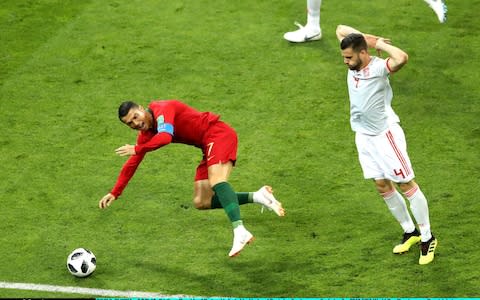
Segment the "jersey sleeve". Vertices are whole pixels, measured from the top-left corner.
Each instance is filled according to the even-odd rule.
[[[136,154],[140,154],[143,155],[147,152],[152,151],[170,143],[171,143],[172,139],[172,135],[166,132],[161,132],[156,134],[147,142],[142,144],[138,144],[135,146],[135,150]]]
[[[163,102],[161,105],[155,106],[151,106],[155,120],[156,128],[156,133],[145,138],[137,140],[137,144],[135,147],[135,152],[138,154],[144,154],[147,152],[155,150],[172,142],[173,137],[174,133],[174,129],[175,109],[173,105],[167,105]]]
[[[121,170],[115,185],[110,193],[117,198],[120,196],[130,180],[133,176],[135,174],[136,170],[142,161],[144,157],[145,153],[136,152],[136,155],[130,156],[130,158],[126,161]],[[151,139],[151,135],[147,133],[140,133],[137,138],[137,144],[142,144],[147,143]]]
[[[388,65],[389,58],[385,59],[379,58],[380,57],[375,57],[373,64],[372,63],[370,72],[371,71],[373,76],[377,76],[384,77],[388,76],[391,72],[391,71]]]
[[[144,157],[144,154],[138,154],[130,157],[123,166],[115,185],[110,193],[117,198],[120,196],[137,169]]]
[[[394,73],[393,72],[390,67],[389,65],[390,57],[386,59],[385,62],[385,66],[388,72],[388,74]]]

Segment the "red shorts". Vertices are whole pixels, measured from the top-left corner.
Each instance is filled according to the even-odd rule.
[[[206,179],[208,179],[208,167],[220,163],[224,163],[230,161],[235,165],[237,153],[238,140],[237,135],[233,128],[221,121],[218,121],[209,128],[204,137],[202,150],[203,154],[203,158],[196,170],[195,181]]]

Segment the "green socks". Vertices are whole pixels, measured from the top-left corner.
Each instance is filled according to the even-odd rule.
[[[217,184],[212,188],[216,195],[212,199],[212,209],[214,205],[214,198],[217,198],[218,201],[224,209],[229,219],[234,227],[242,224],[240,213],[239,203],[239,199],[234,191],[228,182],[222,182]],[[242,196],[244,199],[245,195]]]
[[[241,205],[247,204],[249,203],[253,203],[253,193],[251,192],[237,192],[236,195],[238,200],[238,204]],[[215,209],[223,207],[216,193],[215,193],[212,198],[211,203],[211,209]]]

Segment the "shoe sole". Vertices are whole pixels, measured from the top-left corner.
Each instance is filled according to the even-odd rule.
[[[393,251],[394,254],[398,254],[399,255],[404,254],[408,252],[412,246],[417,245],[420,243],[420,237],[417,242],[412,243],[405,251],[401,251],[397,252]]]
[[[304,43],[308,42],[321,40],[322,36],[323,35],[317,35],[310,37],[306,37],[302,40],[294,40],[288,39],[288,38],[284,36],[284,39],[288,41],[288,42],[295,43]]]
[[[392,252],[397,255],[401,255],[405,254],[409,252],[409,249],[401,252]],[[418,246],[418,243],[417,244]]]
[[[255,239],[255,238],[253,235],[244,245],[240,250],[235,253],[231,255],[228,256],[231,258],[238,256],[242,250],[243,250],[245,246],[251,244]]]

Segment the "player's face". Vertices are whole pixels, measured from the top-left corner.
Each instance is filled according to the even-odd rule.
[[[153,125],[153,119],[150,113],[146,111],[143,107],[139,106],[138,108],[131,108],[127,115],[122,118],[122,120],[126,125],[135,130],[147,131],[151,129]]]
[[[341,51],[344,59],[344,62],[348,67],[351,70],[359,71],[360,70],[364,67],[364,61],[362,57],[365,51],[363,50],[359,52],[355,52],[351,47],[345,49]]]

